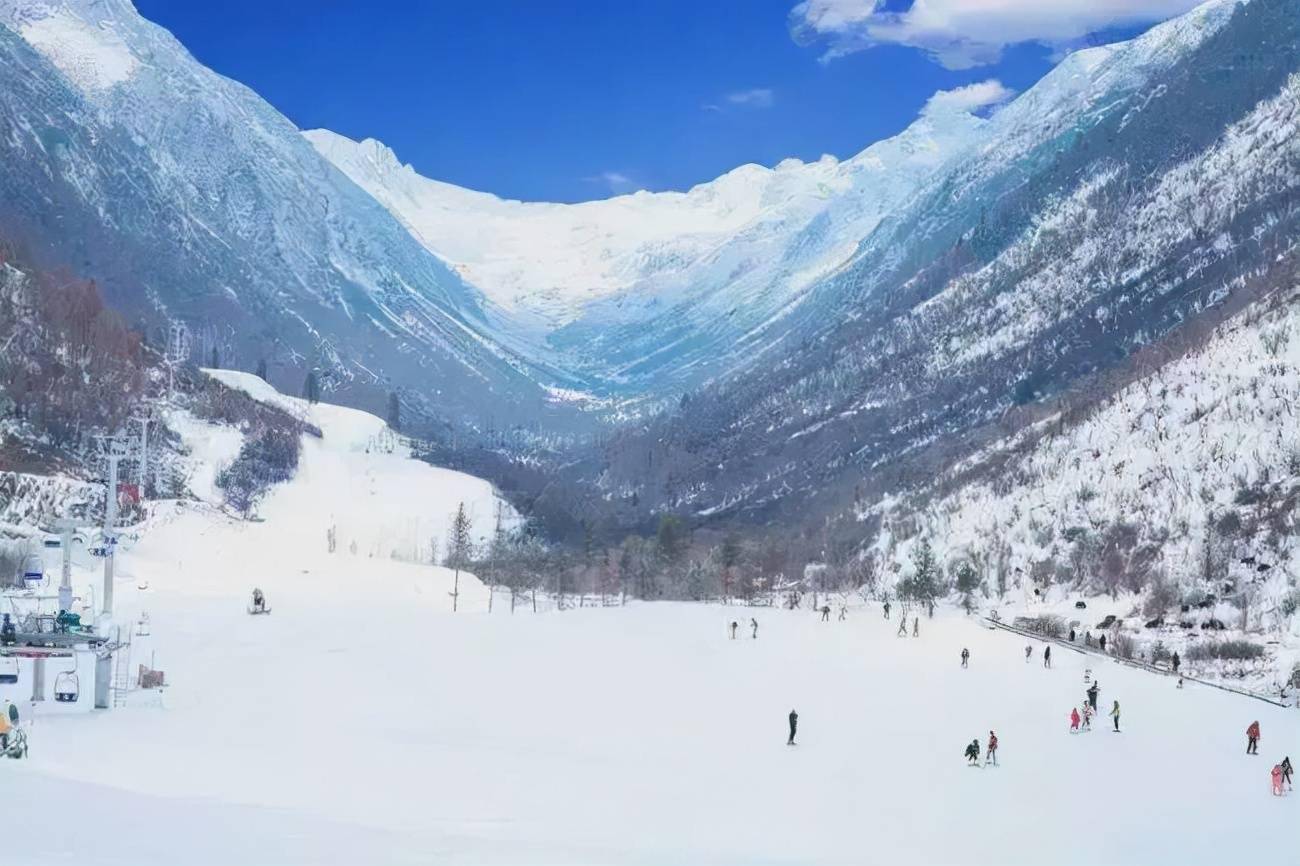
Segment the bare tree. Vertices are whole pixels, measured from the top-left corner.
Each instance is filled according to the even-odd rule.
[[[458,611],[459,581],[459,572],[472,555],[472,541],[471,534],[472,522],[465,510],[463,502],[460,502],[456,511],[448,534],[446,556],[443,564],[454,570],[454,587],[451,595],[453,599],[453,612]]]

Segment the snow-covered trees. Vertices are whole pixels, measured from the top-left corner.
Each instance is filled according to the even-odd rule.
[[[459,573],[468,563],[473,554],[472,521],[465,509],[464,502],[459,503],[448,532],[444,565],[455,570],[453,594],[453,611],[458,610],[459,586]]]

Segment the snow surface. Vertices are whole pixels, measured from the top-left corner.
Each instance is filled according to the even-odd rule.
[[[46,17],[37,18],[22,26],[20,32],[23,38],[40,52],[74,84],[85,92],[104,91],[130,78],[139,62],[123,40],[112,28],[110,23],[88,21],[67,7],[50,10]]]

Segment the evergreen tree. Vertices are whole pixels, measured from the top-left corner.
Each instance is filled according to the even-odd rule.
[[[312,370],[307,373],[303,388],[303,396],[308,402],[313,404],[319,402],[319,382],[315,370]]]
[[[220,369],[220,357],[218,348],[214,345],[211,350],[210,359],[210,368],[215,369]]]
[[[267,381],[268,371],[266,359],[260,359],[257,364],[256,371],[256,376],[265,382]]]
[[[399,395],[395,392],[390,392],[388,397],[387,418],[388,425],[394,432],[401,432],[401,409]]]
[[[448,535],[444,566],[454,569],[453,608],[453,613],[458,609],[459,581],[459,571],[467,564],[472,553],[472,539],[471,534],[472,522],[465,510],[463,502],[460,502],[455,513]]]

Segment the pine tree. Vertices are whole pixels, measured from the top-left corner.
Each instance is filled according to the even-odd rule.
[[[394,432],[401,432],[401,409],[399,395],[395,392],[390,392],[388,397],[387,418],[388,425]]]
[[[453,608],[453,612],[458,610],[459,572],[467,563],[472,553],[472,541],[471,534],[472,522],[465,510],[463,501],[458,506],[448,535],[445,566],[454,569]]]
[[[319,383],[315,370],[312,370],[307,373],[303,388],[303,396],[308,402],[313,404],[319,402]]]
[[[210,359],[210,368],[215,369],[220,369],[220,357],[218,348],[214,345],[211,350]]]
[[[265,359],[260,359],[257,364],[256,371],[256,376],[265,382],[267,381],[268,371],[267,363]]]

